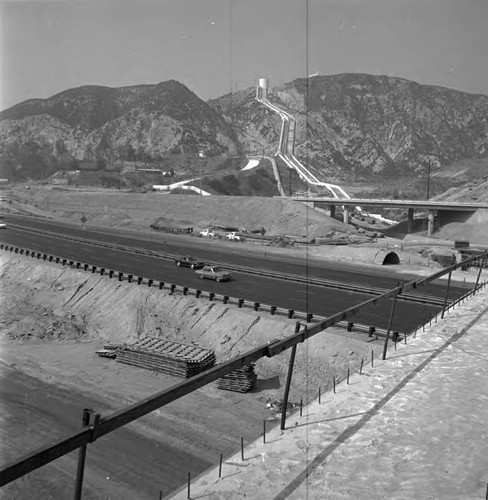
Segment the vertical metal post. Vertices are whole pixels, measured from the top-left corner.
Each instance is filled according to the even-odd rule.
[[[80,500],[82,493],[84,472],[85,462],[86,456],[87,444],[85,444],[79,448],[77,468],[76,482],[75,483],[74,500]],[[84,409],[82,417],[82,426],[85,427],[94,424],[97,418],[98,414],[91,409]]]
[[[448,299],[449,289],[450,291],[450,285],[451,281],[452,271],[450,271],[448,277],[448,281],[446,291],[443,308],[441,315],[441,319],[445,318],[444,317],[445,312]]]
[[[481,272],[484,266],[485,259],[483,258],[480,264],[480,266],[477,278],[473,291],[473,295],[475,294],[479,283]]]
[[[400,292],[398,292],[394,297],[392,306],[390,312],[389,320],[385,339],[382,359],[385,361],[387,352],[388,344],[391,328],[393,321],[396,304],[397,298]]]
[[[283,403],[281,421],[281,427],[280,425],[281,430],[285,430],[286,415],[289,393],[294,363],[296,352],[297,345],[295,344],[292,348],[290,356],[289,366],[288,370],[286,383]]]

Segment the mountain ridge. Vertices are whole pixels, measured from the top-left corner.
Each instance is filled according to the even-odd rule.
[[[189,172],[198,173],[198,147],[203,147],[207,156],[212,157],[251,154],[274,154],[277,149],[281,124],[280,118],[255,100],[255,89],[251,87],[205,101],[175,79],[155,84],[144,84],[125,87],[84,86],[66,90],[46,99],[30,99],[0,112],[0,177],[36,176],[36,162],[44,164],[43,176],[58,169],[67,169],[78,160],[102,161],[106,163],[137,159],[152,163],[173,154],[190,153],[196,160],[188,163]],[[296,156],[316,168],[331,181],[405,177],[414,177],[464,159],[488,157],[488,96],[463,92],[436,85],[425,85],[402,78],[358,73],[344,73],[297,79],[269,89],[269,100],[296,116]]]

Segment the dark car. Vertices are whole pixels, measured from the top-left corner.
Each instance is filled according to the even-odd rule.
[[[180,267],[188,267],[192,269],[200,269],[204,267],[205,263],[194,258],[189,256],[183,256],[176,259],[175,260],[176,265]]]

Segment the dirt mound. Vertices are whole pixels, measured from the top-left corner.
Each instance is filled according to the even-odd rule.
[[[333,231],[351,234],[357,232],[353,228],[314,210],[301,203],[287,200],[259,197],[203,196],[172,195],[157,193],[128,193],[108,190],[98,191],[56,190],[49,187],[19,191],[13,195],[14,205],[19,204],[25,209],[26,204],[32,205],[37,212],[42,211],[46,214],[69,219],[78,222],[84,215],[87,219],[87,227],[91,225],[122,226],[135,229],[148,229],[152,223],[162,217],[177,224],[191,224],[195,231],[214,225],[237,227],[241,229],[253,230],[264,227],[267,235],[284,235],[311,238],[319,237]]]
[[[488,210],[482,210],[480,209],[475,212],[467,221],[462,223],[458,222],[454,222],[441,227],[439,231],[436,233],[436,237],[453,241],[458,240],[467,241],[482,245],[488,245]]]

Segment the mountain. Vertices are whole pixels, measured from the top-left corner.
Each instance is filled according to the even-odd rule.
[[[86,86],[64,91],[47,99],[34,99],[23,102],[0,113],[0,177],[43,176],[60,168],[68,168],[79,160],[89,160],[103,164],[125,160],[129,161],[140,160],[148,162],[160,159],[170,153],[192,153],[197,156],[198,146],[203,146],[208,156],[239,153],[239,145],[232,130],[219,113],[179,82],[171,80],[155,85],[144,85],[116,88],[97,86]]]
[[[436,86],[422,85],[405,79],[363,74],[341,74],[300,79],[269,89],[268,100],[295,116],[297,133],[296,156],[319,169],[331,179],[355,179],[380,175],[382,178],[402,175],[414,176],[431,167],[436,168],[459,160],[488,156],[488,96],[471,94]],[[254,88],[208,101],[231,123],[244,147],[250,150],[275,152],[278,143],[280,124],[279,117],[256,101]]]
[[[277,149],[281,125],[279,117],[255,100],[255,88],[248,88],[205,102],[179,82],[171,80],[157,84],[115,88],[88,86],[67,90],[46,99],[33,99],[23,102],[0,113],[0,177],[16,178],[43,177],[57,170],[75,168],[83,159],[101,168],[124,161],[162,162],[169,157],[180,157],[186,175],[197,174],[202,167],[198,162],[198,145],[204,146],[208,161],[206,172],[223,167],[211,159],[250,153],[273,155]],[[424,177],[426,172],[464,160],[475,161],[488,158],[488,96],[471,94],[436,86],[423,85],[399,78],[361,74],[341,74],[300,79],[270,89],[269,100],[295,116],[297,134],[295,151],[298,158],[311,165],[330,181],[377,180]]]

